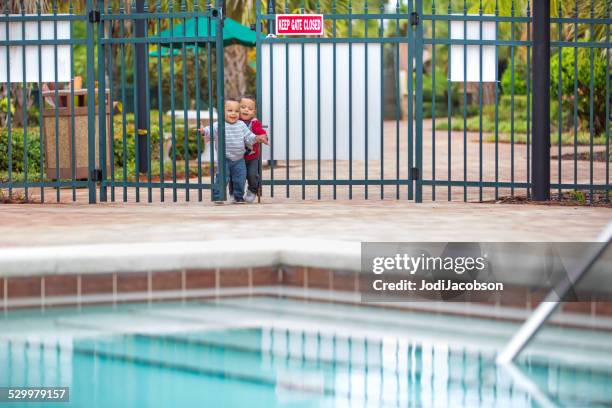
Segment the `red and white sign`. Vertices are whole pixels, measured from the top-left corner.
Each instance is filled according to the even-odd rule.
[[[323,35],[323,14],[276,14],[276,35]]]

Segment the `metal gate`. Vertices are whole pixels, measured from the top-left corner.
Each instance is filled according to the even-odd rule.
[[[610,1],[581,0],[558,2],[554,10],[543,10],[545,19],[535,20],[533,12],[536,6],[528,0],[489,1],[485,0],[411,0],[392,4],[381,2],[373,9],[371,1],[334,1],[296,8],[291,2],[257,2],[258,68],[258,105],[263,121],[270,126],[271,144],[268,155],[264,157],[264,184],[270,185],[270,196],[284,195],[305,198],[370,198],[372,189],[379,198],[479,201],[531,196],[535,169],[542,172],[557,198],[610,202],[610,34],[612,22]],[[300,14],[315,13],[324,15],[325,33],[320,37],[275,36],[276,14]],[[534,40],[532,30],[549,31],[553,41]],[[548,53],[534,65],[534,46],[543,46]],[[540,70],[546,78],[534,85],[531,71]],[[534,142],[549,149],[536,151]]]
[[[318,199],[343,199],[379,197],[413,198],[416,169],[414,165],[413,126],[414,100],[406,96],[414,92],[413,81],[400,77],[400,63],[412,69],[415,35],[412,29],[413,18],[412,11],[399,4],[389,10],[383,3],[373,8],[366,2],[361,2],[362,10],[354,10],[351,2],[331,3],[329,9],[322,9],[320,1],[312,12],[324,15],[325,35],[321,37],[275,37],[275,14],[292,12],[288,2],[262,4],[257,1],[257,68],[258,110],[264,123],[268,125],[271,137],[269,149],[264,149],[263,184],[269,186],[270,196],[296,197]],[[306,13],[302,2],[301,14]]]
[[[149,10],[146,2],[142,2],[127,15],[122,3],[118,9],[109,8],[105,10],[101,1],[96,12],[98,58],[97,81],[99,89],[107,89],[107,95],[97,92],[99,141],[96,145],[99,164],[92,177],[98,179],[100,201],[141,201],[141,190],[146,193],[147,202],[165,201],[167,194],[174,201],[192,199],[191,189],[197,191],[197,201],[203,201],[203,190],[211,189],[215,170],[214,138],[206,149],[202,134],[197,130],[201,121],[211,124],[223,116],[223,13],[209,4],[201,11],[197,0],[188,11],[186,2],[181,2],[180,9],[174,9],[173,2],[169,2],[167,10],[161,10],[161,3],[157,2],[157,10]],[[105,113],[115,110],[118,104],[122,106],[120,120],[110,120]],[[224,120],[219,122],[219,144],[224,140]],[[134,25],[131,36],[125,34],[126,20]],[[126,78],[126,65],[132,63],[133,78]],[[220,178],[224,179],[224,157],[220,156]],[[104,135],[112,135],[114,143],[107,144]],[[134,120],[125,112],[131,103]],[[118,172],[115,166],[116,161],[122,164]],[[130,50],[133,57],[126,60],[126,55]],[[126,95],[130,89],[132,95]]]
[[[0,7],[0,198],[12,201],[49,201],[50,194],[57,201],[156,201],[193,199],[192,190],[197,190],[197,199],[202,201],[203,191],[211,188],[215,170],[214,139],[206,150],[201,135],[196,130],[201,120],[211,123],[223,115],[224,81],[216,78],[223,78],[223,16],[220,8],[198,1],[168,2],[71,0],[66,1],[5,2]],[[218,139],[223,142],[224,124],[221,120]],[[222,164],[220,177],[225,177]],[[17,98],[22,99],[17,110]]]

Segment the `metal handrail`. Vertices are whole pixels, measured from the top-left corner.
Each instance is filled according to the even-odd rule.
[[[552,289],[536,309],[515,334],[510,341],[498,356],[496,360],[498,364],[507,364],[512,362],[517,356],[527,345],[565,298],[568,293],[590,269],[593,265],[606,250],[612,242],[612,221],[600,235],[597,241],[604,243],[594,248],[590,254],[572,270],[568,274],[568,279],[561,281],[556,287]]]

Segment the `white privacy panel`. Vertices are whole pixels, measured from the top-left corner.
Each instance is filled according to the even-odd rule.
[[[494,82],[497,80],[496,75],[496,69],[495,46],[482,46],[482,80],[480,77],[480,45],[468,45],[464,55],[464,45],[451,45],[450,56],[451,70],[451,81],[458,82],[464,82],[464,73],[467,73],[467,77],[466,82]],[[480,40],[480,22],[476,21],[452,21],[450,36],[451,40]],[[495,22],[482,22],[482,40],[496,40],[496,35]],[[466,57],[467,63],[464,70],[464,56]],[[465,36],[464,29],[467,33],[467,37]]]
[[[24,82],[23,72],[24,52],[25,50],[25,82],[52,82],[56,81],[55,76],[56,72],[55,57],[57,51],[57,82],[70,82],[70,45],[46,45],[42,46],[34,45],[18,45],[14,46],[0,46],[0,82],[8,82],[8,73],[10,73],[10,82]],[[63,39],[70,39],[70,21],[41,21],[40,32],[37,21],[0,22],[0,41],[7,41],[7,27],[8,23],[8,41],[20,41],[25,40],[29,41]],[[18,17],[22,14],[12,14],[8,17]],[[42,65],[39,61],[39,50],[41,55]],[[46,18],[50,15],[41,15]],[[58,28],[55,33],[55,24]]]
[[[317,44],[304,44],[304,94],[302,98],[302,44],[297,44],[263,44],[261,49],[262,85],[262,107],[261,118],[271,137],[274,160],[287,160],[287,135],[289,135],[289,160],[302,160],[302,122],[304,122],[304,155],[306,160],[317,160],[317,121],[320,117],[320,156],[322,160],[332,160],[334,156],[334,95],[333,44],[320,44],[320,60],[317,56]],[[336,62],[336,160],[347,160],[349,156],[349,141],[352,137],[352,156],[354,160],[363,160],[365,156],[366,115],[368,119],[368,155],[371,160],[380,156],[381,90],[381,44],[367,44],[367,51],[364,43],[353,43],[350,50],[351,60],[349,65],[349,44],[335,44]],[[263,147],[263,160],[271,159],[271,148]],[[320,84],[316,77],[320,68]],[[352,98],[349,103],[349,90],[352,90]],[[349,82],[349,71],[353,77]],[[269,55],[272,49],[272,61]]]

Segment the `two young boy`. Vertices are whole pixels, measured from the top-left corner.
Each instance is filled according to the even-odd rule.
[[[249,202],[253,202],[259,187],[259,167],[260,143],[268,143],[267,135],[261,124],[255,117],[256,107],[254,97],[245,96],[240,99],[226,99],[224,107],[225,113],[225,172],[228,176],[228,180],[230,184],[230,192],[234,197],[234,203],[245,203],[245,199]],[[219,174],[217,169],[212,194],[214,203],[220,203],[220,189],[226,187],[219,185]],[[210,126],[199,128],[205,137],[205,141],[210,140]],[[213,124],[214,141],[218,142],[218,121]],[[245,198],[244,186],[248,178],[248,191]]]

